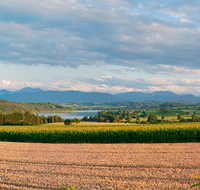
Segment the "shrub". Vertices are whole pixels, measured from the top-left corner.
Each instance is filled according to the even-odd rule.
[[[72,122],[74,122],[70,119],[66,119],[64,122],[65,125],[72,125]]]
[[[5,125],[16,125],[8,120],[3,123]]]
[[[22,120],[18,122],[17,125],[23,125],[21,126],[25,125],[29,125],[31,124],[25,121]]]

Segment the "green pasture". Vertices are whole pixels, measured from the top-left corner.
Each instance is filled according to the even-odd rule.
[[[200,123],[196,123],[192,123],[176,124],[162,124],[140,125],[125,125],[121,126],[117,125],[93,126],[89,125],[85,126],[84,125],[72,126],[67,127],[65,126],[48,125],[34,126],[0,126],[0,141],[20,142],[53,143],[170,143],[193,142],[200,142]]]
[[[178,115],[174,115],[176,116],[164,116],[164,120],[169,120],[169,121],[173,120],[176,121],[180,121],[176,118],[178,118]],[[191,119],[192,117],[192,115],[182,115],[183,118],[187,119]],[[145,118],[141,117],[140,116],[140,121],[147,121],[148,117]],[[162,120],[162,115],[158,115],[157,113],[156,117],[157,115],[158,120]],[[132,122],[136,122],[137,119],[136,118],[132,118],[131,120]],[[196,116],[200,117],[200,114],[196,114]]]

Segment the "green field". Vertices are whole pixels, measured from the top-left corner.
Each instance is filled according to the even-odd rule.
[[[196,123],[192,122],[194,123],[174,124],[134,125],[125,125],[121,126],[117,125],[107,126],[98,126],[87,125],[89,126],[82,125],[66,127],[66,126],[47,125],[33,126],[0,126],[0,141],[21,142],[28,142],[51,143],[169,143],[192,142],[200,142],[200,123]]]
[[[179,119],[177,119],[177,115],[173,116],[164,116],[164,119],[166,120],[173,121],[171,120],[175,121],[179,121]],[[191,119],[192,117],[192,115],[183,115],[182,117],[185,119]],[[143,118],[141,117],[139,118],[140,122],[143,121],[147,121],[148,118]],[[157,113],[156,117],[157,115],[158,120],[162,120],[162,115],[158,115]],[[131,122],[136,122],[137,119],[135,118],[131,118]],[[199,117],[200,117],[200,115],[195,115]],[[123,121],[125,121],[124,119]]]

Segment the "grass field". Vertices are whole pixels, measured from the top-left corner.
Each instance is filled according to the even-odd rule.
[[[56,190],[63,186],[68,187],[74,184],[77,190],[142,190],[187,190],[193,184],[197,182],[192,176],[199,174],[200,168],[200,143],[156,144],[55,144],[0,142],[0,189],[9,190],[38,190],[49,189]],[[193,189],[197,190],[198,188]]]
[[[77,125],[71,126],[53,125],[31,126],[0,126],[0,141],[23,142],[29,142],[52,143],[169,143],[192,142],[200,142],[200,123],[196,123],[192,123],[166,124],[144,125],[115,125],[117,124],[109,125]]]

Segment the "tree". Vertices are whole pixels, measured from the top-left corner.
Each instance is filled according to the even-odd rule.
[[[104,119],[101,115],[100,118],[98,120],[99,122],[103,122],[105,119],[105,117]]]
[[[192,117],[191,121],[194,122],[198,122],[199,121],[199,117],[195,115],[192,115]]]
[[[37,125],[41,124],[40,123],[40,120],[38,114],[36,115],[37,121]]]
[[[161,107],[160,110],[161,113],[168,113],[169,109],[168,107]]]
[[[102,116],[105,118],[106,122],[109,120],[109,122],[114,122],[116,119],[117,121],[116,117],[110,114],[106,114]]]
[[[31,111],[26,111],[25,115],[25,119],[28,120],[29,120],[32,115]]]
[[[141,115],[141,117],[145,118],[149,115],[148,112],[144,111],[143,111]]]
[[[88,121],[88,116],[84,116],[82,119],[82,121]]]
[[[13,123],[17,124],[17,123],[21,118],[20,113],[16,111],[18,110],[14,109],[12,114],[9,115],[9,120]]]
[[[71,121],[77,124],[81,122],[81,120],[77,118],[75,118]]]
[[[155,121],[158,120],[156,116],[151,114],[151,115],[148,116],[148,118],[147,122],[153,123],[157,122]]]
[[[187,110],[186,115],[190,115],[190,112],[188,111]]]
[[[66,119],[64,122],[65,125],[72,125],[72,120],[70,119]]]
[[[94,121],[98,121],[98,115],[95,115],[93,119]]]
[[[0,112],[0,124],[3,124],[3,116]]]
[[[52,123],[54,123],[54,116],[52,116],[52,120],[51,118]]]
[[[93,116],[90,116],[89,119],[89,121],[93,121]]]
[[[181,112],[180,112],[177,118],[177,119],[181,120],[183,118]]]

